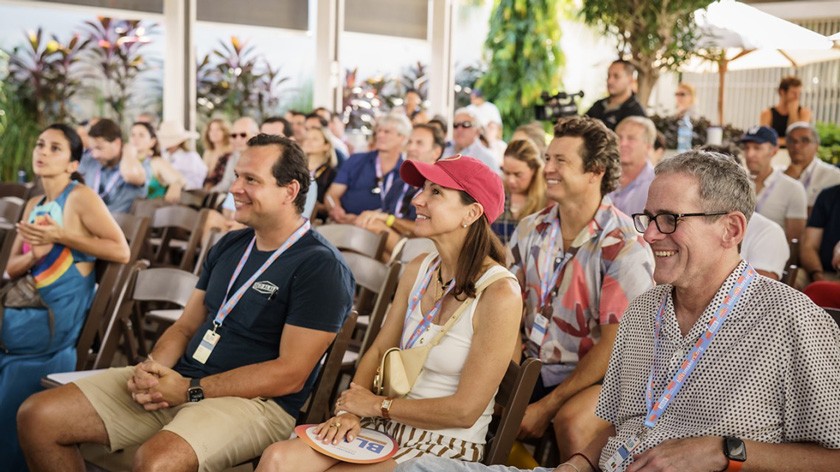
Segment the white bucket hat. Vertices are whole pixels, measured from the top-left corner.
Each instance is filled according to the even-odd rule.
[[[186,130],[180,125],[172,121],[164,121],[161,124],[157,132],[157,139],[162,150],[178,145],[188,140],[198,138],[198,133]]]

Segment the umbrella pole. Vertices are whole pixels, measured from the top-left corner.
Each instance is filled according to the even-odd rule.
[[[725,57],[718,60],[719,83],[718,100],[718,125],[722,127],[724,126],[724,104],[725,82],[725,77],[728,66],[728,61]]]

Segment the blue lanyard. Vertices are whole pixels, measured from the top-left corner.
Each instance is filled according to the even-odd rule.
[[[403,218],[406,214],[406,212],[403,212],[404,201],[408,192],[412,187],[406,183],[404,183],[396,204],[394,214],[398,218]]]
[[[417,341],[422,333],[427,330],[430,325],[432,320],[440,310],[442,305],[443,300],[455,285],[454,280],[449,283],[444,293],[429,312],[424,317],[412,334],[409,339],[401,348],[406,349],[412,347]],[[409,300],[409,304],[406,312],[405,319],[407,321],[420,302],[423,296],[426,292],[431,281],[432,275],[441,262],[439,256],[430,266],[425,275],[421,283],[412,293]]]
[[[94,180],[93,187],[99,196],[103,199],[113,190],[117,183],[120,177],[120,172],[118,167],[116,171],[108,181],[105,186],[105,187],[101,194],[99,189],[101,180],[102,168],[101,166],[96,172]]]
[[[239,288],[233,295],[227,298],[234,283],[241,272],[255,244],[256,238],[252,239],[245,252],[240,259],[235,271],[230,280],[228,286],[226,293],[226,297],[218,311],[214,320],[214,331],[223,324],[224,319],[233,309],[244,295],[247,290],[264,271],[283,253],[303,236],[310,228],[310,222],[307,220],[277,249],[271,255],[255,273],[243,284]]]
[[[379,193],[382,204],[384,205],[385,196],[390,189],[393,183],[394,177],[394,173],[393,169],[389,172],[387,178],[382,178],[384,177],[381,165],[381,161],[378,153],[375,162],[375,166],[377,185],[379,189]],[[395,169],[397,168],[395,165]]]
[[[713,316],[705,331],[686,355],[681,365],[657,402],[653,404],[653,386],[656,367],[656,354],[659,350],[662,321],[668,296],[664,296],[654,321],[654,361],[651,367],[646,390],[646,398],[647,414],[644,425],[649,428],[653,428],[674,398],[679,393],[685,382],[691,374],[725,322],[732,310],[748,287],[756,279],[756,272],[748,263],[738,278],[736,283],[729,292],[723,303]]]

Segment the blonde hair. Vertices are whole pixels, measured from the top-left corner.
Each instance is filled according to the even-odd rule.
[[[532,177],[527,189],[526,203],[520,211],[519,218],[536,212],[544,208],[546,204],[546,184],[545,177],[543,173],[544,163],[539,153],[537,146],[529,139],[519,139],[509,143],[504,153],[504,157],[510,157],[525,163],[533,172]]]
[[[328,150],[326,152],[328,158],[327,159],[328,166],[331,168],[336,168],[337,164],[337,154],[334,146],[332,140],[333,135],[329,129],[325,127],[318,126],[308,129],[307,132],[311,130],[318,131],[321,133],[323,139],[328,146]]]
[[[216,150],[216,145],[210,141],[209,134],[212,124],[217,123],[220,127],[223,134],[222,143],[225,148],[230,146],[230,126],[227,121],[221,118],[215,118],[208,122],[202,134],[202,142],[205,150]]]

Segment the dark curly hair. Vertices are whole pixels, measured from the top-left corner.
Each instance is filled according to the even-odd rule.
[[[585,116],[572,116],[558,120],[554,128],[554,137],[578,137],[583,140],[583,144],[580,148],[580,156],[583,162],[584,172],[603,172],[601,184],[601,193],[602,197],[618,188],[621,171],[617,135],[606,127],[600,120]]]

